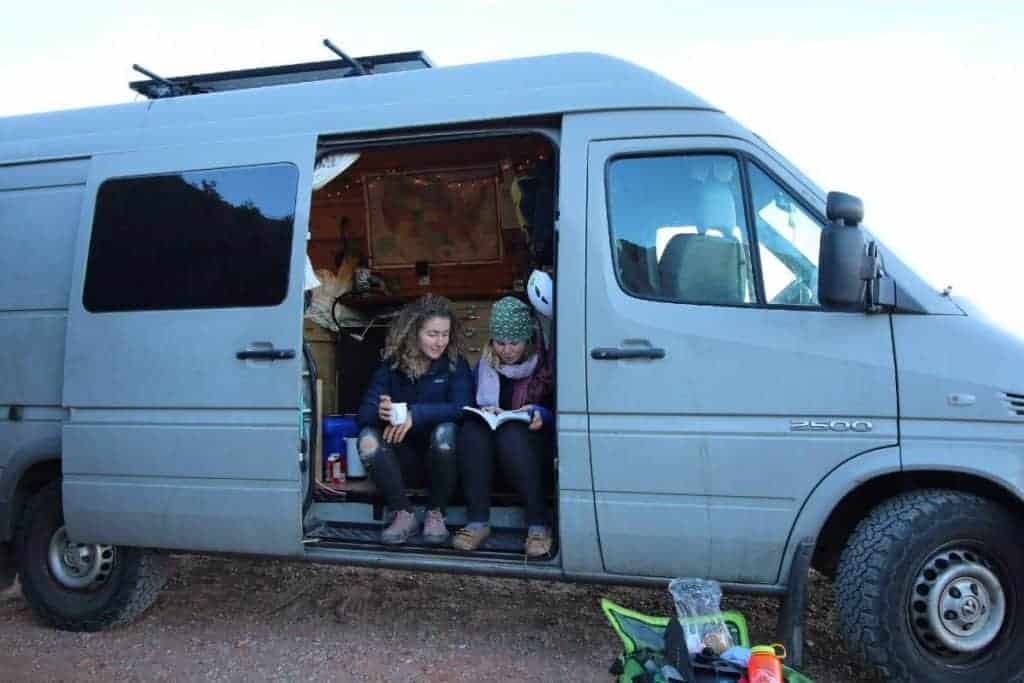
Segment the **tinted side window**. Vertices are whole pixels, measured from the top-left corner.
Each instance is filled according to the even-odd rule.
[[[821,226],[788,192],[755,165],[748,164],[752,197],[766,301],[770,304],[812,306],[818,306],[818,266]]]
[[[110,179],[99,187],[88,257],[83,300],[86,309],[93,312],[271,306],[279,304],[286,297],[298,174],[292,164],[271,165],[184,172],[173,174]]]
[[[617,158],[610,163],[608,171],[608,211],[615,265],[620,284],[627,293],[639,297],[676,302],[732,305],[754,303],[755,297],[738,162],[733,156],[707,154]]]

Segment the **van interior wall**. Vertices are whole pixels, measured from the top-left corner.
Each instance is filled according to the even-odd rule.
[[[368,268],[388,289],[373,288],[367,293],[348,292],[340,302],[368,316],[394,308],[428,293],[439,294],[455,301],[470,339],[463,340],[473,363],[479,355],[480,345],[486,341],[486,320],[490,303],[508,294],[523,296],[523,285],[534,263],[531,255],[529,231],[518,210],[516,181],[555,156],[551,142],[538,135],[517,135],[367,149],[348,170],[312,195],[308,253],[314,269],[351,277],[351,267]],[[496,189],[495,213],[480,218],[496,227],[500,254],[490,254],[460,262],[436,263],[438,251],[431,248],[446,241],[423,236],[416,241],[425,248],[404,264],[386,263],[373,249],[374,212],[370,184],[383,177],[403,175],[411,179],[405,196],[389,196],[407,214],[417,218],[423,211],[436,213],[439,202],[415,195],[423,177],[458,182],[467,172],[477,179],[492,176]],[[363,387],[348,386],[348,399],[338,402],[337,376],[346,370],[338,365],[336,334],[306,320],[305,339],[312,346],[324,386],[324,413],[352,411],[351,396],[360,393]],[[342,364],[375,362],[379,347],[343,360]],[[383,325],[363,336],[379,340],[383,335]],[[430,229],[437,230],[444,217],[434,216]],[[422,277],[425,262],[429,279]],[[421,261],[418,274],[415,261]]]

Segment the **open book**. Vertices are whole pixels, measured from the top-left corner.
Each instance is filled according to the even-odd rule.
[[[520,421],[529,424],[532,419],[532,409],[528,408],[524,408],[516,410],[504,411],[498,414],[487,412],[477,408],[466,406],[463,410],[478,416],[486,422],[492,430],[495,430],[501,425],[507,422],[514,421]]]

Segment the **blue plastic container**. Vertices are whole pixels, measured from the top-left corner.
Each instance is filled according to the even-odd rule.
[[[323,418],[323,450],[322,454],[325,469],[328,458],[333,454],[339,454],[342,467],[347,472],[349,471],[348,464],[348,447],[346,439],[354,439],[359,435],[355,415],[328,415]]]

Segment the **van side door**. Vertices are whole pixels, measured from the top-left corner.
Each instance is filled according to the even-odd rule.
[[[775,584],[789,534],[801,504],[822,478],[844,460],[897,442],[895,373],[889,316],[824,311],[817,303],[817,253],[821,218],[814,200],[795,191],[795,178],[752,145],[732,138],[699,137],[591,141],[589,149],[586,322],[588,395],[593,482],[603,562],[607,572],[651,576],[703,575],[727,582]]]
[[[63,427],[63,508],[69,532],[76,541],[150,547],[250,553],[296,554],[301,551],[300,405],[303,281],[314,138],[292,137],[248,142],[165,148],[100,156],[92,161],[77,244],[68,312],[63,403],[71,415]]]

